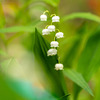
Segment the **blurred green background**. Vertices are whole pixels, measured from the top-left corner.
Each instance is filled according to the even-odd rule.
[[[100,100],[100,77],[99,79],[100,73],[100,16],[100,0],[75,0],[77,1],[69,0],[0,0],[0,100]],[[60,46],[58,50],[61,61],[64,65],[64,71],[54,71],[54,65],[58,59],[56,57],[46,58],[46,52],[49,47],[49,42],[53,40],[53,34],[46,36],[41,36],[43,30],[46,25],[50,24],[51,20],[50,19],[46,22],[40,22],[40,16],[45,10],[49,10],[50,14],[56,14],[61,17],[60,22],[57,26],[64,34],[64,38],[59,40]]]

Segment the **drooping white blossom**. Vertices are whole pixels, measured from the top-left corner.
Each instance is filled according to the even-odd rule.
[[[43,15],[40,16],[40,20],[43,21],[47,21],[47,16],[43,14]]]
[[[47,56],[53,56],[57,54],[57,50],[55,49],[49,49],[47,52]]]
[[[59,16],[53,16],[52,18],[52,22],[59,22],[60,18]]]
[[[63,70],[63,64],[59,63],[58,63],[56,64],[55,65],[55,69],[58,70]]]
[[[55,26],[54,25],[50,25],[49,27],[48,25],[48,30],[51,32],[55,31]]]
[[[60,47],[58,45],[60,44],[56,41],[53,41],[50,43],[51,47]]]
[[[50,34],[49,30],[47,29],[43,29],[42,31],[42,35],[46,35]]]
[[[59,33],[56,33],[56,38],[63,38],[64,36],[65,35],[61,32],[57,32]]]

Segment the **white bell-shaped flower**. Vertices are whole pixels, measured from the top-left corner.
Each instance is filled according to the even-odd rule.
[[[40,20],[43,21],[47,21],[47,16],[43,14],[43,15],[40,16]]]
[[[52,18],[52,22],[59,22],[60,18],[59,16],[53,16]]]
[[[63,38],[64,36],[65,35],[61,32],[57,32],[59,33],[56,33],[56,38]]]
[[[63,70],[63,64],[59,63],[55,65],[55,69],[58,70]]]
[[[50,34],[49,30],[47,29],[43,29],[42,31],[42,35],[46,35]]]
[[[47,56],[52,56],[57,54],[57,50],[55,49],[49,49],[47,52]]]
[[[48,30],[51,32],[55,31],[55,26],[54,25],[50,25],[49,27],[48,25]]]
[[[60,47],[58,45],[60,44],[56,41],[53,41],[50,43],[51,47]]]

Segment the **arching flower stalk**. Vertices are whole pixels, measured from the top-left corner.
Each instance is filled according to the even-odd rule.
[[[55,32],[54,41],[51,41],[50,46],[52,48],[47,51],[47,56],[52,56],[57,55],[57,49],[59,46],[59,42],[58,44],[57,39],[61,38],[65,37],[64,36],[63,32],[60,32],[58,28],[57,30],[55,26],[55,25],[52,24],[55,22],[60,22],[60,17],[58,16],[55,15],[57,14],[51,14],[51,16],[48,10],[47,10],[44,12],[43,13],[40,17],[40,20],[43,21],[47,21],[47,15],[46,14],[47,12],[52,19],[51,25],[47,25],[45,28],[45,29],[42,30],[42,35],[48,35],[52,32]],[[63,64],[60,63],[60,59],[58,59],[58,63],[56,64],[55,65],[55,69],[58,70],[63,70]],[[56,29],[57,31],[57,32],[56,34]],[[58,58],[60,58],[59,56]]]

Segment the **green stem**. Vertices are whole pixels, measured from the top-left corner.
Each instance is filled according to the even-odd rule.
[[[54,35],[54,40],[55,42],[56,38]]]
[[[48,25],[44,28],[47,29],[47,27],[50,25]]]
[[[51,22],[51,26],[53,23],[54,22]]]
[[[60,57],[58,55],[58,63],[60,63]]]
[[[59,29],[55,29],[59,32],[61,31]]]

